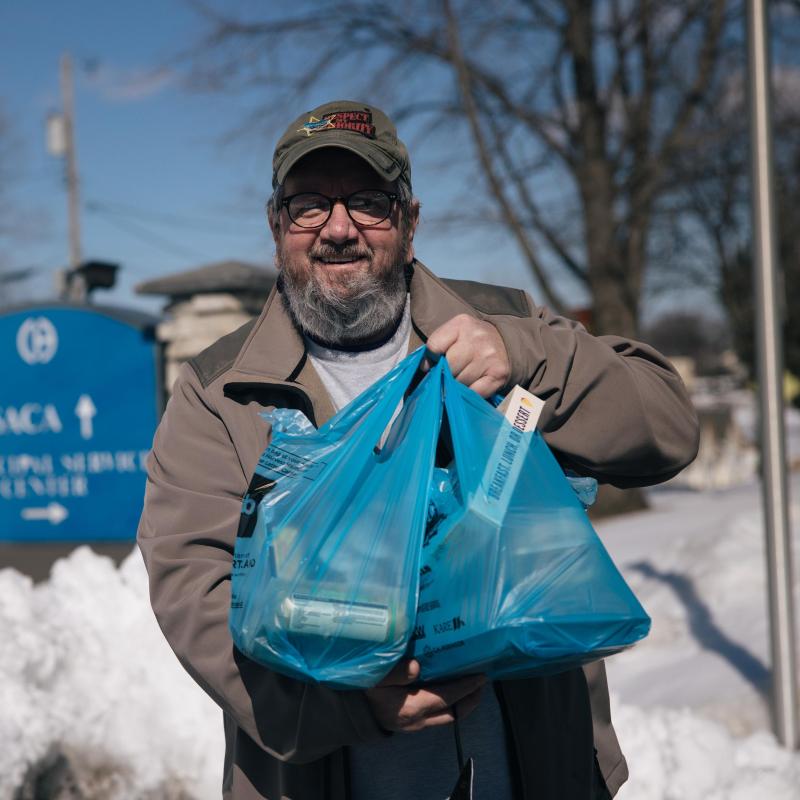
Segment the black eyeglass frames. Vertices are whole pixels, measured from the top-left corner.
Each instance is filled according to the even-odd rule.
[[[381,190],[362,190],[346,196],[330,197],[320,193],[308,192],[295,194],[284,198],[282,202],[291,220],[300,227],[309,228],[322,227],[329,219],[336,202],[342,201],[349,216],[359,226],[371,226],[379,224],[389,217],[398,195]]]

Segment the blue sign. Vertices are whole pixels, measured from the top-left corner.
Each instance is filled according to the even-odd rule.
[[[55,305],[19,309],[0,315],[0,363],[3,373],[0,383],[0,540],[29,541],[56,540],[117,540],[134,538],[142,503],[145,484],[145,464],[157,422],[157,349],[152,337],[152,326],[131,319],[136,315],[90,307]]]

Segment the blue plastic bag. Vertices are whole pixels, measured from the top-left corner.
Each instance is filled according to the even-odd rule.
[[[442,409],[440,366],[433,369],[404,403],[383,448],[377,448],[425,354],[422,347],[318,429],[300,424],[292,411],[273,412],[273,439],[260,459],[244,501],[234,555],[230,628],[236,647],[247,656],[283,674],[340,688],[369,687],[377,683],[405,653],[413,630],[416,613],[419,561]]]
[[[423,545],[417,623],[409,653],[420,661],[423,681],[481,671],[496,679],[557,672],[610,654],[631,645],[646,635],[651,621],[615,567],[589,521],[576,491],[587,501],[593,499],[592,485],[578,482],[575,492],[538,431],[521,433],[475,393],[457,382],[445,364],[442,372],[447,423],[454,459],[448,470],[436,470],[428,528]]]

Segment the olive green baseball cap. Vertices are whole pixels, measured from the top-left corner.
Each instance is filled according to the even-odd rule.
[[[290,170],[300,159],[315,150],[327,147],[336,147],[348,150],[363,158],[384,180],[393,181],[403,174],[410,184],[410,163],[407,148],[398,137],[395,126],[384,112],[373,106],[353,101],[332,101],[303,114],[290,124],[276,145],[273,157],[273,187],[282,184]]]

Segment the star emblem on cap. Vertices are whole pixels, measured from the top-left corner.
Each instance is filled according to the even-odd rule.
[[[297,132],[306,133],[307,136],[311,136],[315,132],[330,128],[335,128],[333,121],[335,115],[326,116],[320,119],[312,115],[307,123],[305,123],[301,129],[297,129]]]

